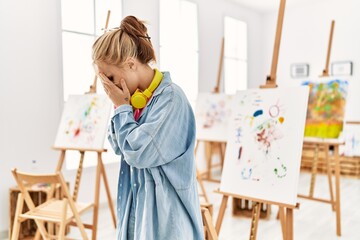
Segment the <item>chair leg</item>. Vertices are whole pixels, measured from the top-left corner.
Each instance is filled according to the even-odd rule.
[[[18,240],[21,222],[18,218],[20,214],[21,214],[23,210],[24,198],[21,192],[18,196],[17,202],[15,215],[14,219],[13,230],[11,236],[11,240]],[[43,237],[43,239],[47,239],[45,238],[46,234],[46,231],[44,227],[43,222],[36,220],[35,221],[36,225],[37,223],[38,229],[36,232],[35,237],[34,239],[36,240],[40,239],[39,236],[40,236],[40,232],[43,231],[44,232]]]
[[[209,240],[218,240],[218,238],[214,225],[213,225],[211,216],[208,209],[206,208],[201,208],[202,214],[204,225],[206,229],[207,235]]]
[[[68,201],[65,197],[63,200],[63,206],[62,217],[60,225],[59,234],[58,232],[59,240],[65,240],[65,231],[66,225],[67,211]]]
[[[88,240],[88,237],[85,231],[85,229],[80,217],[79,213],[78,213],[75,205],[73,201],[72,203],[72,200],[69,200],[69,205],[73,213],[77,226],[79,229],[81,233],[82,237],[83,240]]]
[[[13,226],[11,237],[11,240],[18,240],[18,239],[20,228],[21,223],[19,219],[19,215],[22,213],[23,209],[24,199],[21,193],[18,195],[17,201],[15,214]]]
[[[38,228],[39,233],[40,232],[42,239],[46,240],[50,238],[48,237],[49,235],[44,225],[44,221],[39,220],[35,219],[35,222]]]
[[[39,230],[38,228],[35,234],[34,240],[41,240],[41,235]]]

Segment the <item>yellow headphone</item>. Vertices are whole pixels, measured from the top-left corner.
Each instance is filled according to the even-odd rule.
[[[141,109],[145,107],[148,100],[151,96],[162,80],[163,76],[163,75],[159,70],[155,69],[155,74],[153,79],[150,85],[147,89],[142,92],[138,89],[135,92],[131,97],[131,105],[135,108],[137,109]]]

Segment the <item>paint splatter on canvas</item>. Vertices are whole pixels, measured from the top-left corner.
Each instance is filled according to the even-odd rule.
[[[105,137],[111,109],[111,104],[106,95],[89,94],[84,95],[71,95],[65,105],[62,116],[54,146],[57,147],[81,149],[102,149],[103,147]]]
[[[227,130],[228,122],[231,112],[231,104],[232,96],[225,94],[199,93],[198,98],[196,104],[196,117],[197,139],[201,140],[227,142]]]
[[[342,130],[346,100],[348,85],[348,81],[336,80],[330,80],[332,81],[320,82],[311,82],[309,81],[302,84],[310,87],[309,101],[308,104],[307,117],[305,131],[305,136],[327,138],[337,138]]]
[[[247,197],[294,205],[297,197],[297,185],[300,168],[301,155],[309,88],[303,85],[302,87],[282,89],[258,89],[239,92],[234,98],[232,108],[232,115],[229,121],[229,134],[221,183],[221,191]]]

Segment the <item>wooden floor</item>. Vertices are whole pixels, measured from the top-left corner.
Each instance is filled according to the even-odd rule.
[[[360,179],[341,178],[341,197],[342,237],[336,237],[336,227],[335,214],[331,209],[329,204],[322,203],[303,199],[299,199],[300,209],[294,211],[294,240],[333,240],[337,239],[346,240],[360,240]],[[231,214],[231,200],[229,200],[220,235],[220,240],[248,239],[250,230],[250,219],[243,217],[233,217]],[[271,216],[269,220],[260,220],[258,227],[258,232],[257,239],[276,240],[282,238],[280,223],[276,220],[277,208],[273,206]],[[108,240],[115,239],[116,234],[112,224],[110,214],[105,204],[100,209],[98,236],[98,240]],[[210,199],[214,206],[214,216],[216,220],[221,199],[221,195],[212,192],[219,187],[219,183],[205,182],[205,186]],[[323,175],[318,175],[315,187],[315,197],[329,198],[327,178]],[[299,193],[306,194],[309,192],[310,174],[306,173],[302,173],[300,177],[299,186]],[[76,229],[71,229],[71,237],[79,237],[78,233]],[[84,220],[90,219],[92,216],[86,216]]]

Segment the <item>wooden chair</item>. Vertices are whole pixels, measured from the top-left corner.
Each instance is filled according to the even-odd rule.
[[[201,207],[201,210],[204,227],[205,240],[218,240],[217,232],[216,231],[212,221],[212,218],[208,209],[209,208],[203,207]]]
[[[87,204],[74,202],[72,197],[71,197],[65,181],[61,173],[37,175],[17,171],[17,169],[13,169],[12,172],[20,190],[20,194],[18,196],[14,221],[13,230],[11,236],[11,240],[17,240],[19,235],[21,221],[22,222],[27,219],[33,219],[37,225],[38,229],[35,239],[39,238],[41,233],[42,239],[65,239],[65,233],[66,225],[70,224],[78,227],[81,233],[82,239],[88,239],[84,226],[79,216],[93,207],[92,203]],[[28,192],[29,187],[39,183],[44,184],[50,184],[51,188],[50,192],[46,201],[38,206],[35,206]],[[54,223],[59,226],[59,230],[56,236],[49,234],[46,229],[44,224],[45,222]],[[63,193],[63,198],[60,200],[53,198],[55,187],[59,183]],[[30,210],[22,214],[24,202]]]

